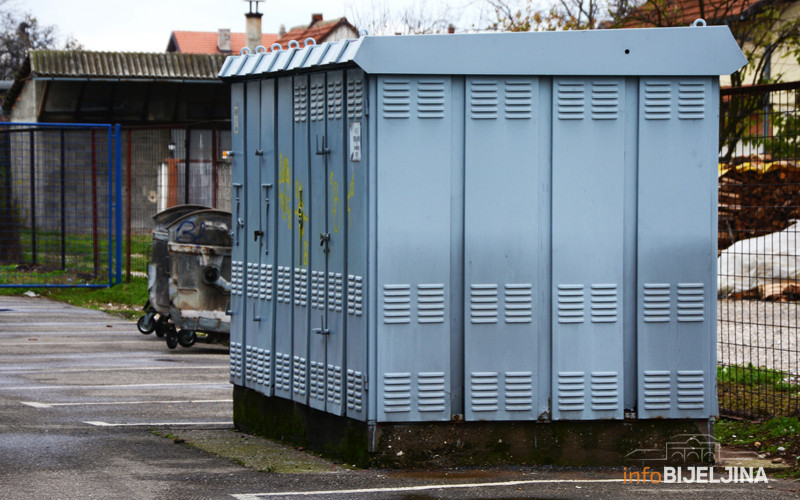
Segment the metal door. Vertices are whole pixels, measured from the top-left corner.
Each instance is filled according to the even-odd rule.
[[[319,73],[310,75],[310,144],[313,148],[310,163],[311,210],[310,225],[313,244],[310,249],[311,284],[309,357],[310,385],[310,406],[336,414],[342,414],[342,398],[344,331],[343,313],[344,303],[344,260],[346,244],[343,215],[343,124],[344,91],[343,72]]]
[[[552,237],[552,354],[553,372],[552,415],[554,419],[598,419],[623,417],[623,326],[622,321],[624,226],[625,81],[621,78],[555,78],[553,82]]]
[[[347,238],[346,267],[347,271],[346,320],[346,412],[348,417],[360,420],[366,420],[366,403],[364,389],[367,376],[367,336],[365,308],[367,261],[367,163],[365,146],[368,142],[366,136],[367,129],[365,117],[366,85],[364,74],[359,70],[348,70],[346,74],[346,96],[347,106],[346,127],[344,133],[347,139],[344,152],[347,156],[344,198],[347,207],[344,217]]]
[[[538,298],[541,286],[538,281],[540,258],[540,189],[538,97],[539,83],[535,78],[483,78],[467,78],[466,86],[465,227],[465,419],[470,420],[534,420],[538,418],[538,346],[539,324]],[[491,167],[502,155],[502,168]]]
[[[310,260],[311,208],[312,204],[309,173],[309,128],[310,102],[309,81],[307,75],[294,76],[293,82],[294,128],[292,169],[294,184],[293,237],[292,272],[289,277],[291,281],[293,308],[292,330],[293,334],[293,351],[295,358],[293,369],[293,400],[308,404],[311,396],[309,382],[311,374],[309,362],[309,272]]]
[[[292,305],[292,272],[294,240],[292,231],[297,222],[294,212],[293,152],[293,120],[301,117],[300,112],[295,118],[293,104],[293,86],[291,77],[277,79],[276,116],[276,128],[274,132],[277,142],[275,157],[277,174],[277,180],[274,199],[276,203],[276,222],[275,226],[276,248],[275,323],[274,329],[275,341],[275,360],[274,395],[292,400],[293,375],[297,382],[296,393],[299,398],[303,398],[306,393],[305,384],[305,354],[293,351]]]
[[[379,421],[446,421],[451,419],[450,376],[451,325],[449,315],[451,272],[451,164],[453,156],[452,87],[450,77],[413,77],[402,75],[378,77],[377,118],[377,257],[378,314],[377,323],[377,416]]]
[[[273,302],[275,223],[270,220],[274,218],[270,199],[274,197],[275,175],[275,136],[275,86],[273,80],[263,80],[255,91],[259,93],[257,136],[250,147],[253,151],[253,160],[247,183],[248,213],[247,239],[248,243],[247,287],[248,309],[252,309],[248,328],[254,333],[249,337],[245,355],[249,357],[247,374],[256,390],[270,396],[273,390],[272,384],[274,343],[273,330],[274,306]]]
[[[325,162],[325,187],[327,198],[325,206],[327,227],[319,248],[323,252],[326,262],[325,327],[329,332],[322,336],[325,344],[326,392],[326,411],[338,415],[343,414],[344,376],[344,353],[346,336],[345,321],[345,261],[347,246],[347,233],[345,215],[346,203],[345,148],[344,117],[345,111],[345,84],[343,70],[326,73],[326,126],[324,146],[322,151]]]
[[[247,334],[243,343],[245,375],[244,386],[261,391],[265,390],[264,381],[265,361],[263,349],[259,349],[258,345],[262,344],[261,315],[259,294],[261,282],[261,240],[258,235],[261,231],[261,217],[260,189],[263,152],[261,142],[261,81],[250,81],[245,84],[247,106],[245,142],[245,175],[246,181],[242,189],[245,193],[245,214],[242,234],[246,257],[244,267],[245,292],[244,305],[244,329]]]
[[[244,362],[243,355],[245,340],[244,317],[243,273],[246,256],[243,232],[246,204],[244,187],[246,183],[245,156],[245,129],[246,105],[244,83],[235,83],[231,86],[232,148],[232,222],[233,232],[231,274],[231,303],[228,311],[231,315],[230,350],[230,381],[236,385],[244,386]]]
[[[717,142],[717,118],[715,108],[719,98],[717,78],[644,78],[640,80],[639,124],[638,284],[639,290],[638,332],[638,418],[706,418],[717,413],[715,383],[716,349],[715,343],[716,307],[714,295],[716,279],[717,187],[715,150],[707,145]],[[679,146],[664,154],[664,144]]]

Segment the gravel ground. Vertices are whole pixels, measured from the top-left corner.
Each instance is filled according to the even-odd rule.
[[[723,299],[718,301],[718,337],[717,350],[718,362],[727,365],[746,365],[751,362],[754,366],[771,368],[800,375],[800,362],[798,349],[800,349],[800,302],[772,302],[753,300],[735,300]]]

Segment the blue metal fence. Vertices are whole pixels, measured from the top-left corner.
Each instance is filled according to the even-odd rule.
[[[0,123],[0,287],[93,287],[110,286],[121,281],[121,227],[122,223],[121,190],[121,135],[119,126],[91,124]]]

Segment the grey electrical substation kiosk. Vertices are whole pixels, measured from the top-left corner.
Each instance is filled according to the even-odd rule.
[[[427,449],[458,457],[452,433],[476,440],[472,453],[480,458],[481,440],[505,441],[504,454],[512,461],[560,461],[553,450],[535,451],[533,447],[562,447],[571,434],[596,436],[599,449],[644,430],[667,437],[689,428],[704,433],[716,413],[716,313],[717,163],[719,79],[747,63],[728,29],[698,24],[683,28],[367,37],[317,45],[293,43],[287,48],[228,57],[220,73],[232,91],[233,225],[230,370],[237,426],[299,435],[310,442],[336,447],[347,437],[359,451],[381,455],[392,440],[412,451],[418,437]]]

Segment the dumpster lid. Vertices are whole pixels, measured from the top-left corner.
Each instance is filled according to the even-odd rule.
[[[192,211],[173,221],[168,227],[170,243],[197,245],[208,245],[231,246],[231,235],[229,231],[232,222],[231,212],[215,209],[205,209]]]
[[[746,59],[727,26],[693,26],[666,28],[609,29],[579,31],[390,36],[367,36],[354,40],[343,40],[310,47],[292,48],[273,53],[232,56],[228,58],[219,74],[221,78],[265,74],[333,65],[354,64],[371,74],[501,75],[618,76],[704,76],[730,74],[746,64]]]

